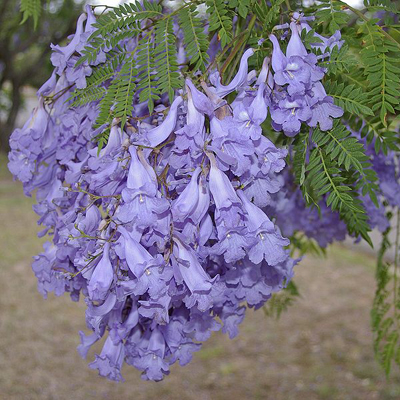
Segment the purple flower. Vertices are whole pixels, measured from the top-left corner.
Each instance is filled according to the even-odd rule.
[[[103,254],[99,262],[95,267],[89,282],[88,287],[89,295],[92,300],[99,301],[104,300],[113,281],[114,277],[114,273],[109,254],[110,244],[106,243],[103,248]]]
[[[238,335],[238,325],[243,321],[245,314],[245,307],[239,307],[231,305],[229,303],[223,307],[222,311],[219,315],[223,322],[222,333],[228,333],[230,339],[232,339]]]
[[[306,123],[311,127],[316,127],[318,123],[321,131],[326,131],[332,129],[333,123],[332,118],[338,118],[342,116],[344,112],[342,108],[333,104],[333,99],[327,95],[322,101],[320,101],[310,108],[312,114],[310,120]]]
[[[311,118],[315,118],[315,114],[313,114],[311,110],[307,104],[304,99],[299,98],[289,99],[291,98],[286,98],[279,101],[278,105],[271,109],[271,116],[273,120],[277,125],[281,126],[284,132],[287,136],[292,137],[296,135],[300,130],[302,121],[304,122]]]
[[[157,298],[163,294],[167,286],[173,275],[173,272],[170,266],[163,266],[164,262],[160,254],[155,259],[155,261],[148,265],[143,274],[135,281],[124,281],[120,283],[122,287],[126,283],[126,289],[131,289],[126,292],[130,294],[132,293],[137,296],[145,294],[147,292],[151,297],[155,297]]]
[[[146,346],[139,350],[140,356],[134,359],[133,364],[134,362],[135,367],[144,372],[142,376],[143,380],[151,379],[149,380],[159,381],[163,379],[163,375],[169,373],[169,364],[164,360],[165,348],[165,341],[161,331],[156,327],[152,332]]]
[[[81,40],[80,36],[83,32],[83,22],[87,19],[87,15],[84,13],[80,15],[78,20],[77,25],[76,31],[73,38],[69,44],[65,47],[61,47],[58,45],[51,45],[53,52],[51,56],[51,60],[52,64],[56,67],[56,70],[59,75],[64,71],[67,65],[67,62],[76,50]]]
[[[118,208],[117,218],[124,223],[134,221],[139,228],[145,228],[154,225],[163,213],[169,209],[169,202],[165,199],[157,197],[157,184],[155,180],[155,174],[149,173],[149,166],[144,165],[139,159],[134,146],[130,146],[131,162],[128,175],[126,188],[122,192],[122,197],[125,203]]]
[[[174,219],[179,222],[185,220],[186,218],[190,218],[191,214],[195,209],[198,203],[199,199],[199,189],[198,178],[201,170],[198,166],[194,172],[189,183],[184,190],[179,196],[173,203],[171,207],[172,214]]]
[[[37,95],[40,96],[48,96],[52,93],[54,92],[56,86],[57,80],[57,78],[55,70],[54,70],[51,75],[49,79],[43,84],[37,92]]]
[[[257,240],[257,244],[252,247],[248,253],[250,259],[253,263],[258,264],[264,259],[268,264],[273,266],[285,260],[288,256],[287,251],[283,248],[289,245],[290,241],[282,237],[266,214],[259,208],[250,202],[244,194],[240,190],[238,194],[242,201],[244,208],[247,213],[246,217],[248,221],[248,228],[251,233],[254,234]]]
[[[140,278],[143,274],[148,266],[159,265],[159,260],[157,260],[135,239],[133,235],[124,228],[120,227],[119,226],[119,230],[122,234],[121,240],[123,241],[124,245],[124,255],[128,266],[131,271],[135,277]]]
[[[214,111],[214,108],[212,103],[208,97],[197,89],[193,84],[191,80],[187,79],[185,81],[187,88],[188,100],[188,124],[196,123],[196,120],[198,120],[202,114],[212,115]],[[197,113],[193,112],[194,110],[190,113],[193,106],[197,111]],[[189,119],[189,117],[192,113],[196,116]]]
[[[282,51],[280,47],[279,43],[275,35],[271,34],[269,37],[270,40],[273,44],[273,48],[271,60],[271,64],[274,71],[275,72],[281,71],[285,69],[287,62],[286,57]]]
[[[131,161],[128,175],[127,180],[127,189],[140,190],[144,188],[149,195],[154,195],[156,190],[156,183],[153,176],[149,172],[147,168],[140,162],[135,146],[130,146],[129,150],[131,157]]]
[[[208,340],[210,338],[213,331],[218,331],[221,329],[221,325],[208,313],[204,313],[199,311],[193,308],[190,313],[190,318],[188,322],[183,329],[185,333],[191,333],[193,332],[195,340],[202,341]]]
[[[88,336],[85,335],[83,331],[79,331],[79,334],[81,339],[81,343],[77,348],[78,351],[82,358],[86,359],[87,355],[88,352],[91,346],[98,341],[100,337],[95,333],[92,334]]]
[[[174,255],[176,259],[176,262],[174,270],[175,279],[179,282],[184,282],[187,286],[191,293],[209,294],[212,284],[217,278],[211,279],[204,270],[198,261],[192,249],[183,243],[185,242],[175,235],[174,240]]]
[[[228,228],[222,226],[218,231],[219,242],[215,244],[212,248],[213,254],[224,255],[225,262],[230,263],[235,262],[244,258],[247,253],[255,244],[255,240],[250,236],[248,231],[246,227]]]
[[[115,345],[109,335],[109,337],[106,340],[102,350],[101,354],[95,356],[95,361],[89,364],[89,367],[93,369],[98,369],[100,375],[107,378],[115,381],[119,381],[123,380],[122,376],[120,372],[124,358],[125,353],[123,344],[121,341],[119,344]]]
[[[141,316],[148,318],[152,320],[159,325],[163,325],[169,323],[169,310],[171,301],[171,297],[165,292],[156,298],[152,297],[150,300],[141,300],[140,305],[139,312]]]
[[[45,158],[38,155],[42,153],[47,155],[46,151],[52,145],[45,142],[49,121],[49,115],[44,106],[44,102],[42,99],[34,110],[29,119],[25,124],[22,129],[16,129],[11,136],[10,141],[11,151],[9,155],[9,160],[8,167],[13,175],[17,177],[21,182],[26,183],[30,181],[34,178],[34,173],[37,168],[37,158],[44,160]]]
[[[291,137],[296,135],[300,130],[302,121],[315,128],[319,124],[321,130],[328,130],[332,128],[332,118],[337,118],[343,115],[343,111],[340,107],[333,105],[333,99],[327,96],[320,81],[324,75],[324,70],[316,65],[317,59],[313,53],[308,54],[301,40],[296,24],[292,21],[290,28],[292,33],[287,48],[285,56],[281,50],[277,39],[274,35],[270,35],[270,39],[273,43],[272,66],[275,72],[274,79],[276,84],[281,86],[281,89],[276,91],[272,97],[271,112],[274,129],[283,130],[286,135]]]
[[[82,231],[84,231],[87,235],[91,235],[92,233],[98,229],[101,219],[101,215],[99,210],[96,206],[92,205],[87,208],[85,217],[78,223],[78,228]]]
[[[317,37],[320,41],[316,43],[312,43],[311,46],[313,48],[320,49],[322,53],[326,52],[328,48],[333,49],[336,45],[340,49],[344,42],[341,38],[341,34],[338,29],[331,37],[327,38],[314,32],[314,37]],[[308,23],[308,21],[314,21],[315,17],[312,16],[306,17],[302,13],[295,12],[293,15],[293,20],[300,21],[300,24],[296,26],[299,32],[304,29],[308,32],[312,29]]]
[[[176,125],[178,108],[182,101],[182,97],[177,97],[172,104],[169,111],[168,115],[165,119],[162,124],[146,132],[145,135],[151,147],[155,147],[166,140],[174,129]]]
[[[109,334],[114,344],[118,344],[128,337],[134,327],[136,327],[139,321],[139,314],[136,302],[134,298],[129,304],[127,300],[128,305],[131,303],[131,308],[128,315],[124,321],[120,323],[116,322],[111,329]]]
[[[211,83],[215,86],[215,92],[219,95],[217,96],[223,97],[232,92],[236,90],[242,86],[247,83],[248,67],[248,60],[254,53],[254,49],[247,49],[244,53],[241,59],[238,72],[232,80],[227,86],[221,85],[219,73],[215,73],[214,75],[211,75],[210,79]]]
[[[284,248],[288,243],[275,225],[258,206],[268,205],[272,213],[281,206],[276,198],[285,191],[283,173],[287,149],[277,149],[263,134],[261,124],[265,123],[268,110],[285,109],[281,101],[306,101],[305,108],[314,109],[326,103],[326,94],[319,84],[321,72],[316,65],[316,57],[302,54],[298,37],[293,32],[289,52],[294,54],[273,59],[273,68],[282,63],[275,80],[287,79],[278,85],[269,71],[269,58],[265,59],[259,77],[255,71],[248,72],[248,59],[255,52],[249,48],[242,57],[238,73],[228,85],[222,85],[218,73],[213,74],[211,87],[202,81],[202,92],[189,80],[168,111],[166,95],[155,101],[156,114],[147,117],[147,107],[135,94],[132,118],[121,128],[119,119],[112,120],[107,144],[100,150],[93,139],[104,132],[105,126],[93,128],[99,112],[98,101],[71,109],[69,99],[73,90],[84,87],[92,66],[105,61],[105,53],[112,48],[102,49],[95,61],[74,67],[95,28],[95,17],[90,7],[86,7],[87,16],[80,16],[76,34],[65,48],[54,46],[52,61],[56,67],[52,76],[38,92],[39,105],[24,128],[15,131],[11,139],[10,168],[16,177],[23,181],[25,194],[35,191],[37,204],[33,207],[43,228],[39,236],[50,235],[52,242],[45,245],[44,252],[35,258],[32,267],[37,278],[39,291],[45,296],[51,291],[58,295],[68,292],[75,302],[83,294],[86,305],[86,325],[92,332],[88,335],[82,334],[78,351],[84,358],[94,343],[105,339],[103,349],[90,366],[109,379],[120,380],[123,361],[143,371],[143,379],[161,380],[173,363],[187,364],[202,344],[194,342],[207,340],[213,331],[221,329],[234,337],[244,316],[245,305],[258,309],[291,278],[294,262]],[[130,52],[136,51],[137,39],[124,38],[119,44]],[[44,96],[59,92],[48,109]],[[177,41],[181,42],[181,32],[177,31]],[[110,81],[102,83],[107,90]],[[230,93],[229,100],[222,99]]]
[[[295,23],[291,21],[290,26],[291,32],[292,34],[287,47],[286,52],[286,57],[298,56],[303,57],[307,56],[308,54],[306,49],[304,45],[301,40],[300,36]]]
[[[191,340],[187,339],[183,342],[174,350],[170,362],[172,364],[179,360],[179,365],[184,366],[189,363],[192,359],[193,355],[193,353],[200,350],[201,346],[201,344],[192,342]]]
[[[215,158],[212,154],[208,153],[208,158],[210,159],[211,165],[209,179],[209,187],[214,200],[215,204],[218,209],[229,208],[233,205],[241,204],[241,203],[227,176],[217,167]]]

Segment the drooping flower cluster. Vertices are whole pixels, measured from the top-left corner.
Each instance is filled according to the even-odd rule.
[[[90,33],[93,16],[87,8],[88,18],[84,15],[79,18],[76,34],[66,47],[53,46],[52,61],[56,71],[38,92],[39,105],[23,128],[12,134],[9,169],[23,182],[25,193],[29,195],[35,189],[38,203],[34,208],[44,229],[40,235],[51,234],[52,241],[45,244],[43,253],[36,257],[33,266],[40,292],[45,296],[50,292],[60,295],[68,291],[74,301],[83,293],[87,304],[86,323],[92,333],[87,336],[81,331],[80,353],[84,358],[93,344],[106,335],[102,351],[90,365],[109,379],[120,380],[123,361],[143,371],[143,379],[161,380],[175,361],[184,366],[213,331],[221,330],[235,337],[247,307],[259,308],[276,292],[282,289],[292,277],[295,260],[289,257],[288,241],[261,208],[269,205],[271,194],[278,192],[283,182],[279,175],[285,165],[286,151],[278,148],[262,135],[261,124],[268,115],[268,91],[265,80],[268,74],[267,62],[258,77],[248,73],[247,59],[253,55],[251,48],[244,53],[238,73],[228,86],[222,85],[217,73],[212,78],[213,86],[203,85],[203,91],[198,90],[189,79],[184,92],[174,100],[165,118],[132,119],[122,131],[117,120],[113,120],[107,145],[99,151],[93,138],[99,133],[91,128],[98,112],[93,104],[71,109],[67,101],[73,82],[84,88],[91,67],[85,64],[74,70],[75,61]],[[232,92],[239,93],[229,106],[223,97]]]
[[[305,123],[310,127],[314,128],[318,126],[323,132],[332,128],[332,118],[337,118],[343,116],[343,109],[333,104],[333,99],[327,95],[321,82],[325,72],[317,63],[319,58],[328,57],[329,53],[317,56],[313,53],[309,53],[302,42],[299,33],[302,29],[311,30],[304,18],[295,14],[294,21],[290,23],[291,36],[286,49],[286,54],[283,53],[277,38],[274,34],[270,34],[270,39],[273,44],[273,51],[271,59],[271,63],[274,73],[270,85],[273,89],[270,98],[270,107],[273,128],[278,131],[282,131],[288,136],[292,137],[300,132],[301,124]],[[335,46],[341,47],[340,36],[340,31],[328,39],[321,37],[321,43],[314,45],[324,51]]]
[[[27,196],[36,190],[37,204],[34,208],[44,229],[39,234],[52,236],[32,264],[39,290],[46,297],[50,291],[60,296],[67,291],[76,302],[82,293],[87,304],[86,323],[91,334],[80,333],[79,353],[86,358],[91,346],[104,337],[104,346],[90,366],[109,379],[122,380],[121,369],[124,362],[142,371],[144,379],[161,380],[173,363],[187,364],[212,332],[220,330],[234,337],[248,307],[257,309],[290,281],[296,261],[289,256],[288,237],[300,230],[323,246],[346,237],[346,225],[321,201],[320,210],[308,208],[285,163],[288,150],[279,148],[263,135],[262,126],[270,111],[273,129],[295,137],[304,122],[309,128],[331,129],[333,119],[342,116],[343,112],[326,93],[321,82],[326,71],[317,64],[333,47],[342,45],[339,31],[329,38],[316,35],[321,41],[311,45],[322,53],[319,57],[307,51],[299,35],[302,29],[310,30],[309,18],[295,12],[291,23],[276,28],[286,29],[281,38],[291,35],[284,55],[277,37],[269,35],[274,48],[271,58],[266,58],[260,72],[248,71],[248,60],[255,54],[252,48],[244,52],[236,75],[228,85],[223,84],[217,70],[209,76],[210,86],[201,81],[202,91],[189,80],[169,108],[157,100],[154,115],[148,116],[147,104],[139,102],[135,94],[133,114],[122,130],[119,119],[112,120],[107,145],[99,150],[94,139],[106,127],[92,128],[98,114],[98,103],[71,108],[68,100],[73,88],[84,88],[93,66],[105,61],[107,49],[101,51],[94,62],[75,66],[93,30],[94,16],[89,6],[78,20],[76,32],[66,47],[52,46],[53,74],[38,92],[39,104],[24,127],[15,131],[10,142],[9,169],[22,182]],[[368,151],[380,179],[380,188],[390,206],[400,206],[398,194],[400,190],[398,157],[376,155],[369,146]],[[371,224],[384,231],[388,227],[383,208],[377,210],[368,198],[362,198]],[[137,44],[136,38],[123,43],[132,51]],[[220,45],[215,38],[210,54]],[[231,93],[235,98],[229,104],[226,99]]]

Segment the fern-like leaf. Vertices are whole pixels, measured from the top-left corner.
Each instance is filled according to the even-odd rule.
[[[229,0],[228,4],[229,8],[234,9],[232,10],[237,10],[237,12],[242,18],[246,18],[248,14],[250,6],[251,6],[251,0]]]
[[[179,14],[180,26],[183,30],[184,36],[185,47],[191,64],[194,65],[194,69],[197,70],[205,71],[209,58],[207,52],[209,45],[208,39],[204,31],[203,25],[200,19],[198,18],[195,6],[182,9]]]
[[[372,165],[368,157],[364,151],[364,145],[355,138],[351,134],[339,121],[336,121],[331,131],[323,132],[318,129],[314,130],[312,137],[313,142],[324,149],[325,154],[329,156],[331,161],[335,161],[338,167],[344,166],[346,172],[353,168],[359,174],[359,178],[354,187],[361,190],[363,195],[368,194],[373,202],[378,208],[378,201],[376,195],[376,191],[378,191],[377,178],[376,172],[372,169]]]
[[[162,6],[156,2],[151,2],[146,0],[142,2],[138,2],[122,4],[118,7],[113,9],[112,11],[102,15],[93,26],[98,29],[92,34],[91,38],[101,35],[101,36],[106,37],[115,32],[119,31],[124,27],[135,26],[136,28],[138,22],[150,19],[163,18]]]
[[[106,87],[101,86],[116,75],[118,68],[124,61],[126,56],[125,52],[119,52],[107,60],[107,62],[93,69],[93,72],[91,76],[87,78],[86,82],[87,86],[83,89],[76,89],[68,100],[73,100],[71,107],[81,106],[82,105],[87,104],[93,101],[100,100],[104,95],[106,91]]]
[[[349,54],[348,49],[349,49],[347,45],[343,45],[340,49],[336,46],[334,46],[330,54],[329,58],[321,63],[320,64],[321,67],[327,68],[327,75],[333,75],[337,76],[341,72],[348,74],[352,67],[356,64],[356,60]]]
[[[254,11],[258,18],[262,23],[266,31],[271,28],[271,24],[276,18],[277,14],[279,14],[279,10],[281,5],[286,1],[284,0],[273,0],[269,1],[265,0],[260,1],[255,3],[254,7]]]
[[[382,9],[386,11],[396,12],[396,2],[395,2],[391,0],[364,0],[364,5],[370,7],[377,7]]]
[[[393,361],[400,367],[400,344],[399,340],[400,308],[399,295],[400,297],[400,291],[398,283],[399,256],[395,253],[395,257],[393,265],[385,260],[385,256],[387,252],[392,246],[389,237],[392,228],[389,227],[383,234],[382,243],[378,255],[376,275],[377,281],[377,287],[371,313],[371,322],[374,335],[374,351],[386,374],[389,375]],[[397,210],[397,221],[394,246],[396,251],[400,246],[400,210]],[[389,221],[392,217],[390,211],[387,215]]]
[[[133,107],[133,97],[135,93],[136,84],[135,83],[135,79],[137,75],[136,63],[134,57],[131,55],[124,63],[118,76],[113,82],[113,85],[118,85],[118,88],[116,94],[114,107],[113,111],[114,117],[120,119],[121,128],[122,130],[127,120],[127,116],[132,115]]]
[[[329,26],[329,32],[333,33],[337,30],[342,26],[346,25],[349,19],[350,18],[348,14],[342,12],[342,4],[340,1],[330,0],[320,0],[317,5],[319,9],[316,14],[316,18]]]
[[[368,100],[368,95],[364,93],[361,87],[358,87],[354,84],[350,85],[346,85],[343,83],[339,83],[331,81],[325,81],[324,86],[326,90],[328,95],[334,98],[335,103],[351,114],[358,115],[369,115],[373,116],[374,114],[370,108],[366,104]]]
[[[366,138],[368,144],[372,143],[375,139],[374,148],[377,155],[381,150],[387,155],[388,149],[396,151],[400,151],[399,144],[399,140],[398,133],[384,126],[379,117],[370,119],[368,118],[362,120],[363,126],[360,127],[361,137]]]
[[[263,308],[264,314],[269,317],[272,317],[276,319],[279,319],[282,313],[288,309],[300,295],[297,287],[293,281],[290,281],[286,287],[281,292],[272,294],[271,298],[270,298]]]
[[[155,78],[154,55],[154,49],[151,35],[149,34],[139,41],[137,48],[138,79],[138,84],[137,89],[140,90],[139,99],[141,103],[147,101],[149,112],[151,114],[154,108],[154,101],[159,99],[158,92],[156,85]]]
[[[155,67],[157,71],[157,83],[160,93],[167,93],[172,104],[174,97],[175,90],[181,87],[182,83],[178,73],[177,56],[175,41],[175,37],[173,31],[173,27],[172,18],[164,18],[166,19],[159,20],[156,25],[155,38],[156,45],[155,48]]]
[[[206,3],[207,8],[207,12],[210,18],[209,21],[209,32],[218,32],[218,37],[221,43],[223,49],[232,39],[232,16],[230,13],[223,0],[207,0]]]
[[[22,16],[21,24],[25,23],[28,19],[28,18],[32,17],[33,19],[34,25],[34,29],[36,29],[41,13],[42,9],[41,0],[21,0],[20,7],[20,11],[23,15]]]
[[[373,20],[364,22],[359,28],[359,32],[363,34],[362,38],[365,44],[364,48],[361,52],[361,58],[365,68],[365,74],[369,83],[368,93],[372,111],[378,113],[383,124],[387,127],[387,117],[388,113],[395,114],[395,109],[399,104],[399,98],[400,79],[399,75],[400,71],[399,62],[400,51],[398,46],[394,46],[384,35],[377,24]]]
[[[95,24],[93,25],[96,29],[89,38],[89,43],[82,52],[83,56],[77,61],[77,66],[87,61],[90,63],[95,61],[101,50],[114,47],[122,40],[139,36],[142,31],[140,23],[150,19],[163,18],[162,6],[156,2],[144,1],[142,3],[138,2],[123,4],[106,13],[99,17]]]
[[[337,162],[331,160],[322,147],[316,144],[316,148],[312,150],[306,170],[308,174],[308,182],[313,190],[320,196],[326,195],[326,204],[334,211],[338,211],[341,217],[346,223],[349,232],[357,235],[361,235],[368,243],[372,244],[368,234],[370,230],[367,220],[368,218],[361,202],[358,198],[355,191],[343,175],[342,170],[338,167]]]

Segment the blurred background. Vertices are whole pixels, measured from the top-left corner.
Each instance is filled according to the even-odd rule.
[[[327,259],[308,256],[296,269],[296,279],[301,296],[278,320],[265,316],[262,310],[256,312],[248,310],[238,337],[232,340],[220,333],[215,334],[194,357],[193,361],[185,367],[173,366],[170,376],[160,383],[142,382],[138,371],[126,365],[123,369],[124,383],[109,382],[97,376],[97,372],[88,368],[87,364],[101,348],[101,342],[89,354],[88,361],[82,360],[75,349],[79,342],[78,330],[85,330],[85,302],[74,303],[66,296],[59,298],[51,296],[45,301],[36,290],[36,280],[30,268],[31,257],[41,251],[42,240],[37,238],[36,216],[32,210],[34,200],[24,197],[21,184],[13,181],[7,169],[8,138],[14,128],[22,126],[36,102],[35,91],[51,74],[49,43],[62,43],[75,30],[76,20],[86,2],[75,0],[49,0],[49,11],[42,14],[37,30],[33,30],[32,21],[20,26],[19,0],[0,0],[0,280],[2,287],[0,294],[0,400],[28,400],[153,399],[272,399],[276,400],[351,399],[400,399],[400,380],[398,371],[394,370],[389,381],[374,359],[369,313],[375,289],[374,271],[375,259],[374,254],[351,244],[330,246]],[[108,6],[120,1],[104,0]]]

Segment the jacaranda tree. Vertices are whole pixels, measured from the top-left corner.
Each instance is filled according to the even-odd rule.
[[[43,227],[40,236],[48,235],[50,240],[32,264],[40,292],[46,297],[49,291],[59,295],[68,292],[75,302],[82,292],[87,305],[86,322],[91,334],[81,334],[80,354],[85,357],[90,347],[105,335],[104,347],[90,366],[109,379],[120,380],[123,361],[142,371],[144,379],[161,380],[175,361],[185,366],[213,331],[221,330],[234,338],[248,306],[278,315],[298,293],[292,278],[299,257],[311,252],[323,252],[327,244],[349,237],[372,244],[368,232],[377,227],[383,238],[377,266],[377,288],[371,316],[376,355],[388,374],[393,363],[400,364],[400,298],[399,271],[400,193],[398,120],[400,79],[400,48],[399,1],[365,0],[361,11],[337,0],[321,0],[304,9],[298,0],[233,0],[177,1],[173,9],[147,0],[109,8],[97,17],[89,5],[77,21],[76,32],[66,46],[52,45],[53,74],[38,92],[39,103],[24,127],[12,133],[9,169],[23,184],[26,195],[36,194],[35,210]],[[40,0],[22,0],[24,18],[38,18]],[[395,246],[395,261],[389,264],[384,254],[390,246]],[[395,244],[388,241],[391,228],[395,230]]]

